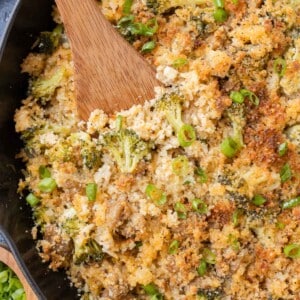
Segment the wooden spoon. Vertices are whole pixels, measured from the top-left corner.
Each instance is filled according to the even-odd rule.
[[[87,120],[90,114],[94,109],[99,108],[108,113],[112,113],[120,110],[129,108],[135,104],[142,103],[147,99],[152,99],[154,96],[154,87],[160,85],[155,76],[155,71],[150,65],[113,27],[104,17],[96,0],[55,0],[63,21],[71,46],[72,53],[75,66],[75,83],[77,106],[79,115],[83,120]]]

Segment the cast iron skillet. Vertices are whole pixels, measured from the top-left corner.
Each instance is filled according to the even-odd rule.
[[[5,244],[15,256],[25,276],[35,291],[39,299],[73,299],[79,299],[76,291],[70,285],[63,272],[51,272],[38,255],[30,233],[32,225],[31,211],[24,199],[16,193],[18,180],[22,177],[21,171],[23,164],[14,158],[21,146],[19,138],[15,133],[13,119],[14,111],[20,104],[21,99],[25,99],[28,78],[20,73],[20,64],[25,56],[27,55],[39,32],[52,29],[51,10],[53,0],[0,0],[0,236],[0,245]]]

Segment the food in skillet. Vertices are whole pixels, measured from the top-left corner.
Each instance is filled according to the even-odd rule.
[[[236,0],[220,1],[104,0],[100,4],[105,15],[123,36],[157,68],[157,76],[166,86],[156,90],[156,99],[109,117],[100,110],[94,111],[86,123],[79,120],[75,109],[72,58],[68,42],[58,15],[53,13],[58,25],[53,32],[43,32],[34,50],[24,61],[21,69],[31,76],[29,94],[15,114],[16,128],[24,142],[24,148],[19,155],[26,163],[25,177],[18,185],[32,207],[36,226],[32,231],[42,258],[54,270],[64,268],[84,299],[300,299],[300,93],[300,18],[300,3],[296,1],[254,1]]]

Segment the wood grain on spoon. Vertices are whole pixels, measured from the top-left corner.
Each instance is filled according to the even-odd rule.
[[[55,0],[63,21],[71,46],[75,70],[75,85],[78,113],[83,120],[87,120],[90,114],[94,109],[99,108],[108,113],[112,113],[120,110],[130,108],[133,104],[143,103],[145,100],[154,98],[154,87],[160,85],[155,77],[155,71],[150,65],[112,26],[104,17],[99,6],[95,0]]]

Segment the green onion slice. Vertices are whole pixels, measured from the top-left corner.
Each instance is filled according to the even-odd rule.
[[[177,215],[179,219],[186,219],[187,215],[187,210],[184,204],[180,202],[176,202],[174,206],[174,208],[177,213]]]
[[[169,254],[176,254],[178,250],[179,246],[179,242],[177,240],[173,240],[169,246],[168,251]]]
[[[234,102],[240,104],[242,104],[244,101],[244,97],[242,93],[238,91],[232,91],[230,94],[230,99]]]
[[[188,175],[189,171],[189,161],[187,157],[183,155],[179,155],[181,156],[178,156],[172,160],[172,170],[175,175],[184,177]]]
[[[222,8],[218,7],[213,14],[213,16],[216,22],[224,22],[226,21],[228,17],[228,13]]]
[[[141,52],[146,53],[151,51],[155,48],[156,44],[155,41],[149,41],[145,43],[142,47]]]
[[[133,35],[152,36],[155,34],[158,28],[158,24],[156,18],[151,18],[146,24],[138,22],[129,24],[127,28]]]
[[[284,202],[282,205],[282,209],[288,209],[293,208],[300,205],[300,197],[295,197],[297,198],[294,198]]]
[[[278,148],[278,153],[280,157],[284,156],[287,152],[288,148],[288,144],[289,143],[285,142],[281,144],[280,144]]]
[[[51,177],[51,173],[48,168],[42,165],[39,168],[39,175],[40,179],[46,178],[50,178]]]
[[[294,244],[290,244],[284,247],[283,251],[286,256],[287,257],[295,259],[300,258],[300,245],[298,244],[292,243]]]
[[[88,183],[86,186],[86,196],[87,196],[89,201],[94,201],[96,200],[97,192],[97,184],[95,183]]]
[[[292,173],[289,163],[286,163],[282,168],[280,171],[280,176],[282,184],[283,183],[291,179],[292,175]]]
[[[145,193],[150,199],[158,205],[163,205],[165,204],[167,199],[166,195],[162,190],[158,188],[154,185],[152,184],[148,184],[146,188]]]
[[[185,147],[187,147],[193,144],[196,139],[196,133],[194,127],[188,124],[184,124],[179,130],[177,136],[180,146]]]
[[[32,193],[29,193],[26,198],[27,203],[32,207],[34,207],[38,205],[40,201],[41,200]]]
[[[203,251],[202,255],[204,260],[205,260],[206,263],[211,264],[215,264],[216,262],[216,254],[213,253],[210,249],[206,248]]]
[[[201,259],[199,265],[196,270],[197,270],[198,275],[200,276],[204,276],[206,274],[207,268],[207,264],[205,260],[203,259]]]
[[[213,0],[214,4],[216,8],[224,8],[224,0]]]
[[[53,192],[56,188],[57,186],[56,181],[52,178],[44,178],[39,182],[38,187],[42,192],[49,193]]]
[[[174,60],[172,64],[172,68],[173,67],[177,69],[187,64],[188,62],[189,61],[185,58],[178,58]]]
[[[244,97],[248,97],[248,98],[254,105],[258,106],[260,102],[259,98],[252,92],[246,89],[241,89],[240,92]]]
[[[233,138],[229,137],[226,137],[222,142],[220,146],[222,154],[224,154],[226,157],[231,158],[235,156],[239,149],[239,147],[235,140]]]
[[[285,60],[284,59],[279,57],[280,58],[277,58],[274,62],[274,66],[273,64],[274,71],[280,76],[278,77],[283,77],[286,71],[287,64]]]
[[[158,289],[154,283],[150,283],[148,284],[143,286],[143,288],[146,294],[152,296],[159,294],[159,290]]]
[[[204,214],[208,212],[208,208],[207,204],[202,200],[197,198],[193,200],[192,201],[192,206],[193,210],[201,214]]]
[[[257,206],[259,206],[263,205],[266,201],[266,199],[261,195],[255,195],[253,199],[252,198],[252,203]]]

